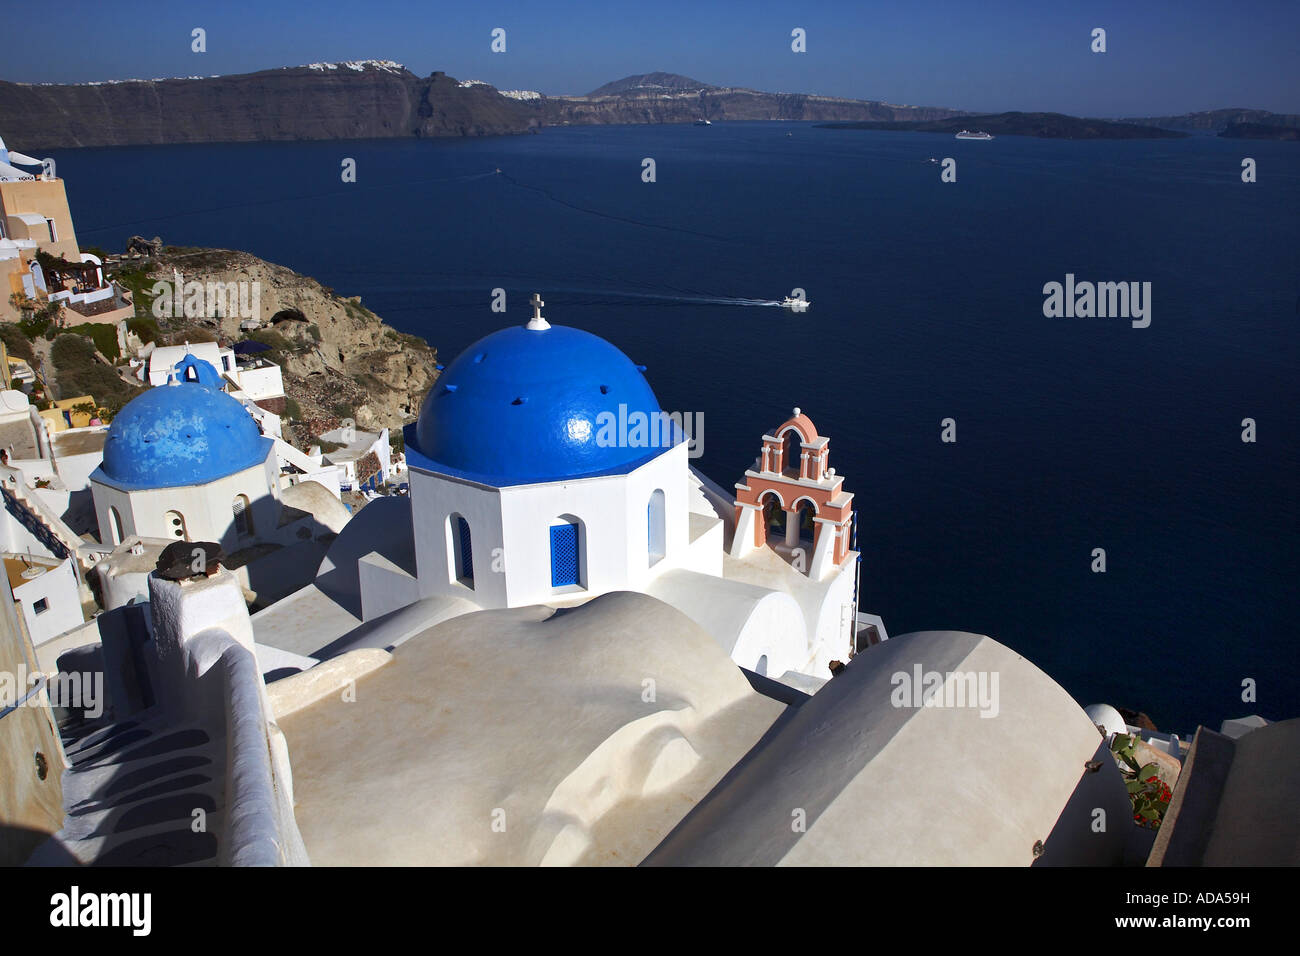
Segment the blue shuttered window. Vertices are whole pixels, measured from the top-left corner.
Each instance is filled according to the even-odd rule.
[[[474,573],[473,569],[472,544],[470,529],[465,517],[456,516],[459,565],[457,577],[463,580],[472,587]]]
[[[579,541],[579,529],[576,524],[569,523],[550,527],[551,543],[552,586],[556,587],[580,584]]]

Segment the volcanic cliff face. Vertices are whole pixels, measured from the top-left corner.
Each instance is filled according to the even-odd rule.
[[[127,81],[76,85],[34,85],[0,82],[0,136],[29,149],[108,145],[482,135],[527,132],[531,115],[519,103],[482,84],[465,86],[439,72],[422,79],[395,62],[364,61],[355,63],[321,64],[221,77]]]
[[[790,93],[768,93],[745,88],[716,87],[676,74],[656,73],[630,76],[605,85],[584,96],[542,98],[530,103],[548,125],[675,123],[690,123],[704,118],[714,122],[731,120],[766,121],[868,121],[929,121],[964,115],[961,111],[938,107],[899,106],[873,101]]]
[[[221,77],[121,81],[74,85],[33,85],[0,81],[0,135],[29,152],[80,146],[519,134],[545,125],[687,123],[700,120],[930,121],[965,114],[946,108],[896,106],[879,102],[712,86],[673,73],[642,74],[618,80],[584,96],[549,97],[534,93],[502,93],[487,83],[460,82],[438,71],[423,79],[391,61],[359,61],[288,68]]]

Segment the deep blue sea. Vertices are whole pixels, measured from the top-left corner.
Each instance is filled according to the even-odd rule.
[[[1146,710],[1161,729],[1183,733],[1252,711],[1276,720],[1300,715],[1300,653],[1297,649],[1297,325],[1300,321],[1300,145],[1197,137],[1182,140],[1071,142],[1012,137],[969,143],[934,134],[824,130],[806,124],[548,128],[541,135],[468,140],[176,146],[55,151],[82,243],[119,251],[130,234],[161,235],[168,244],[243,248],[355,295],[398,328],[425,336],[448,361],[477,337],[529,315],[525,297],[540,291],[548,319],[602,334],[643,365],[664,409],[705,414],[703,471],[728,488],[755,458],[762,435],[800,405],[831,440],[831,461],[856,496],[863,558],[861,608],[882,614],[891,633],[947,627],[987,633],[1031,659],[1084,704],[1099,701]],[[1080,280],[1152,282],[1151,327],[1113,318],[1044,318],[1042,286],[1072,273]],[[798,286],[813,304],[807,313],[699,299],[779,299]],[[957,183],[943,183],[931,157],[957,159]],[[509,315],[489,311],[492,288],[508,290]],[[1258,182],[1241,183],[1241,159],[1257,160]],[[943,418],[956,419],[956,443],[939,441]],[[341,161],[356,159],[357,183],[341,182]],[[1258,442],[1242,443],[1242,419],[1257,421]],[[1092,550],[1105,548],[1107,572],[1092,573]],[[1256,681],[1258,703],[1242,703],[1244,679]],[[643,158],[655,159],[657,182],[642,182]]]

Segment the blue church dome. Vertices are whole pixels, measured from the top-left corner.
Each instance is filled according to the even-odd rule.
[[[132,490],[198,484],[225,477],[264,461],[273,441],[260,435],[255,421],[238,401],[223,392],[203,384],[188,382],[154,387],[129,401],[113,420],[107,432],[101,468],[105,476],[115,484]]]
[[[612,344],[591,333],[573,328],[549,325],[543,328],[513,327],[494,332],[469,347],[446,368],[425,399],[417,423],[406,430],[408,461],[415,467],[502,486],[626,472],[657,455],[682,438],[680,431],[657,427],[637,433],[637,421],[660,421],[660,407],[640,368]]]

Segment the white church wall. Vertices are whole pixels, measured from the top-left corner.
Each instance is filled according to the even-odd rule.
[[[809,622],[813,656],[811,671],[819,674],[825,672],[831,660],[847,661],[852,643],[853,626],[852,619],[852,607],[856,560],[856,552],[851,552],[835,576],[826,581],[826,589],[815,619]]]
[[[382,555],[373,552],[362,557],[358,562],[358,574],[363,621],[369,621],[395,610],[408,606],[419,599],[419,580]]]
[[[493,569],[503,567],[508,558],[504,550],[500,494],[496,489],[437,476],[411,468],[409,481],[420,596],[445,595],[465,598],[485,607],[507,607],[506,575]],[[448,516],[460,514],[469,524],[474,579],[472,588],[453,579],[454,557],[448,534]]]
[[[682,566],[693,571],[718,577],[723,575],[723,556],[725,549],[725,524],[722,520],[709,516],[693,513],[688,516],[688,528],[694,529],[698,526],[707,528],[701,533],[691,529],[689,535],[699,534],[688,542],[687,551]]]
[[[625,587],[640,590],[656,576],[672,568],[686,565],[689,560],[689,515],[688,446],[683,442],[630,473],[625,480],[626,504],[624,515],[627,577]],[[665,536],[663,556],[652,565],[650,561],[648,510],[652,495],[657,490],[664,491],[664,526]]]
[[[644,589],[652,579],[669,570],[690,565],[721,565],[691,549],[688,447],[683,443],[628,474],[513,486],[495,489],[411,469],[410,485],[421,596],[436,594],[466,597],[483,607],[525,606],[584,594],[592,596],[614,590]],[[551,526],[571,518],[580,523],[580,586],[552,587]],[[469,522],[475,572],[473,594],[453,578],[455,543],[447,517],[458,514]],[[655,545],[663,554],[651,565],[648,508],[655,491],[663,492],[663,540]],[[721,538],[711,537],[720,554]]]
[[[114,547],[131,536],[137,534],[130,493],[110,485],[92,480],[91,485],[101,544]]]
[[[628,564],[630,549],[627,513],[629,508],[627,480],[623,475],[504,488],[501,492],[502,523],[504,528],[504,550],[509,606],[515,607],[548,602],[579,594],[593,595],[628,587]],[[580,585],[553,588],[550,527],[568,516],[579,519]],[[641,529],[637,544],[638,554],[644,546],[645,531]]]
[[[102,544],[116,544],[109,507],[116,507],[121,519],[123,538],[134,535],[172,540],[217,541],[228,554],[247,546],[265,535],[273,536],[279,516],[279,488],[274,455],[270,453],[265,461],[234,474],[202,484],[126,491],[97,480],[92,483]],[[251,534],[242,537],[235,526],[234,503],[238,496],[246,496],[252,521]],[[173,512],[183,516],[184,534],[179,533],[173,523]]]
[[[787,595],[772,591],[755,605],[744,620],[731,651],[732,658],[741,666],[777,677],[791,670],[802,670],[806,663],[803,635],[806,631],[806,624],[797,603]]]
[[[682,569],[676,569],[660,576],[649,585],[646,592],[685,614],[710,633],[728,655],[741,666],[777,677],[790,669],[802,669],[808,657],[805,616],[798,602],[789,594],[746,582],[709,576]]]

